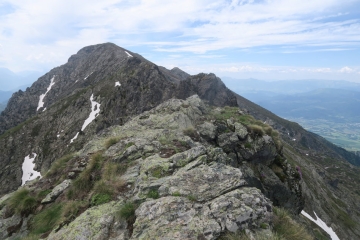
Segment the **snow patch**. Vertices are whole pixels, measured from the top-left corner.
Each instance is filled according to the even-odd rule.
[[[24,161],[22,165],[22,173],[23,171],[22,180],[22,186],[28,181],[35,179],[38,177],[42,178],[40,172],[35,171],[34,169],[35,165],[34,161],[37,155],[36,153],[33,153],[34,157],[32,159],[29,155],[24,158]]]
[[[317,216],[315,212],[314,213],[317,219],[316,220],[313,218],[307,213],[303,210],[301,212],[302,216],[303,215],[307,218],[312,221],[316,224],[326,232],[329,234],[332,240],[340,240],[338,236],[336,234],[332,229],[332,228],[327,226],[325,222],[324,222]]]
[[[79,133],[78,131],[77,134],[70,140],[70,144],[71,143],[78,137]]]
[[[125,52],[128,56],[129,57],[134,57],[126,51]]]
[[[55,74],[51,80],[49,87],[48,87],[46,92],[45,93],[40,95],[39,99],[38,108],[37,106],[37,111],[42,107],[44,106],[44,102],[43,100],[46,95],[50,90],[51,90],[52,86],[56,83],[54,82]],[[47,109],[45,108],[43,111],[44,111]]]
[[[94,72],[92,72],[83,79],[85,80]]]
[[[85,128],[98,116],[100,112],[100,108],[101,104],[95,101],[94,100],[93,93],[90,98],[91,104],[91,112],[88,118],[85,120],[81,129],[81,131],[84,131]],[[78,136],[79,132],[78,132],[73,139],[71,139],[70,143],[72,143]]]
[[[81,129],[81,131],[85,131],[84,130],[98,115],[100,111],[100,103],[99,103],[95,101],[94,102],[93,93],[90,98],[91,104],[91,109],[92,111],[89,116],[85,121]]]
[[[296,141],[295,137],[294,139],[293,137],[292,141]]]
[[[116,81],[118,82],[115,82],[115,88],[117,86],[121,86],[120,82]]]

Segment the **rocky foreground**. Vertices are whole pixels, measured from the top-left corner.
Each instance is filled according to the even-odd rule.
[[[282,206],[297,214],[304,208],[299,172],[286,160],[282,153],[282,145],[277,132],[265,124],[254,119],[237,108],[218,108],[208,106],[195,95],[185,100],[171,99],[150,110],[135,117],[122,126],[113,126],[103,131],[86,144],[81,150],[54,162],[52,167],[44,177],[27,184],[17,192],[6,195],[0,200],[1,211],[0,239],[14,239],[28,236],[28,239],[44,238],[49,239],[216,239],[227,232],[236,232],[247,229],[255,231],[270,231],[272,227],[273,205]],[[18,193],[27,189],[23,198],[35,199],[31,208],[24,208],[11,202]]]

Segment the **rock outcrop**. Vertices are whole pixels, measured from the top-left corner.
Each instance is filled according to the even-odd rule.
[[[91,140],[68,161],[69,166],[59,170],[58,174],[51,173],[31,185],[37,191],[47,191],[48,182],[54,182],[58,179],[69,178],[69,172],[73,172],[79,161],[96,152],[100,152],[107,162],[126,169],[120,176],[123,188],[109,203],[91,207],[95,201],[90,189],[80,200],[92,199],[89,208],[79,215],[75,215],[59,222],[47,238],[52,239],[146,239],[152,238],[161,239],[216,239],[226,232],[235,232],[247,229],[257,230],[264,226],[272,226],[272,201],[278,195],[284,194],[292,205],[286,206],[290,209],[295,205],[301,208],[303,201],[293,191],[287,181],[291,178],[287,175],[281,180],[271,169],[276,157],[283,155],[275,146],[271,136],[255,134],[240,120],[245,117],[249,120],[254,121],[247,116],[242,115],[234,108],[217,109],[206,104],[196,95],[185,100],[171,99],[158,106],[135,117],[123,125],[110,127]],[[86,173],[94,180],[97,173],[94,163],[88,163],[82,174],[73,180],[67,179],[55,186],[42,202],[46,210],[61,200],[65,204],[72,201],[70,193],[77,185],[78,179]],[[274,188],[271,193],[264,191],[271,183],[254,173],[250,176],[257,179],[263,190],[253,187],[253,183],[247,180],[250,170],[260,168],[267,168],[276,184],[282,183],[282,188]],[[133,220],[125,220],[117,215],[121,207],[129,203],[137,206]],[[239,153],[247,143],[253,144],[242,157]],[[297,187],[301,197],[300,177],[291,180]],[[289,164],[284,169],[279,165],[284,172],[292,168]],[[116,138],[111,146],[106,143]],[[86,169],[94,169],[92,174]],[[224,134],[229,137],[225,141]],[[278,200],[278,205],[284,203]],[[100,179],[91,181],[104,181]],[[30,227],[30,232],[35,230]]]

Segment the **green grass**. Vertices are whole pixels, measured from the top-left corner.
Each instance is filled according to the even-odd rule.
[[[149,170],[149,174],[154,177],[159,178],[161,178],[167,175],[168,174],[164,168],[160,166],[157,166]]]
[[[292,219],[290,215],[285,209],[275,207],[273,208],[274,212],[274,217],[273,224],[274,222],[273,231],[275,232],[281,236],[285,239],[298,240],[312,240],[313,238],[308,233],[305,228],[293,220]]]
[[[135,211],[137,207],[136,204],[135,204],[131,202],[127,202],[121,207],[119,211],[119,215],[121,218],[126,220],[129,221],[135,218]]]
[[[136,144],[134,142],[130,142],[126,144],[125,147],[126,149]]]
[[[15,192],[6,202],[7,205],[10,209],[16,213],[21,214],[29,214],[33,212],[36,208],[38,204],[36,198],[30,195],[30,191],[28,189],[22,188],[21,189]]]
[[[74,154],[68,154],[58,159],[52,163],[51,167],[46,174],[45,177],[49,178],[54,176],[57,174],[61,173],[66,166],[68,161],[72,159],[74,156]]]
[[[172,196],[179,197],[181,196],[180,192],[177,191],[173,193]]]
[[[151,198],[155,199],[159,198],[159,194],[157,190],[150,190],[147,194],[147,198]]]
[[[244,146],[245,148],[249,149],[253,148],[252,147],[251,143],[247,142],[244,144]]]
[[[49,189],[45,189],[47,190],[43,190],[37,193],[37,196],[36,196],[38,200],[41,200],[46,197],[46,195],[50,193],[52,191]]]
[[[34,217],[30,224],[31,226],[31,233],[36,234],[40,234],[45,233],[50,231],[58,224],[60,219],[61,219],[62,213],[62,205],[60,204],[53,204],[38,214],[34,216]]]
[[[187,197],[189,200],[195,202],[193,201],[197,201],[197,198],[196,197],[192,195],[188,195]]]
[[[100,205],[111,201],[112,197],[112,196],[108,194],[104,194],[100,193],[99,194],[95,194],[91,199],[91,205],[94,206]]]
[[[105,159],[102,155],[101,153],[97,153],[92,156],[90,161],[87,167],[86,168],[78,177],[73,183],[69,190],[66,196],[70,199],[75,199],[83,197],[91,190],[94,185],[95,182],[101,179],[101,171],[103,163]]]

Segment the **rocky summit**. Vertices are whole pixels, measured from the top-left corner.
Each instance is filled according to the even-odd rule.
[[[232,92],[213,74],[190,75],[177,68],[170,70],[156,65],[137,54],[110,43],[84,47],[63,65],[54,69],[37,80],[28,90],[15,93],[0,117],[0,219],[0,239],[234,239],[341,239],[356,239],[360,237],[359,168],[350,164],[357,156],[333,145],[317,135],[308,132],[295,123],[284,120]]]

